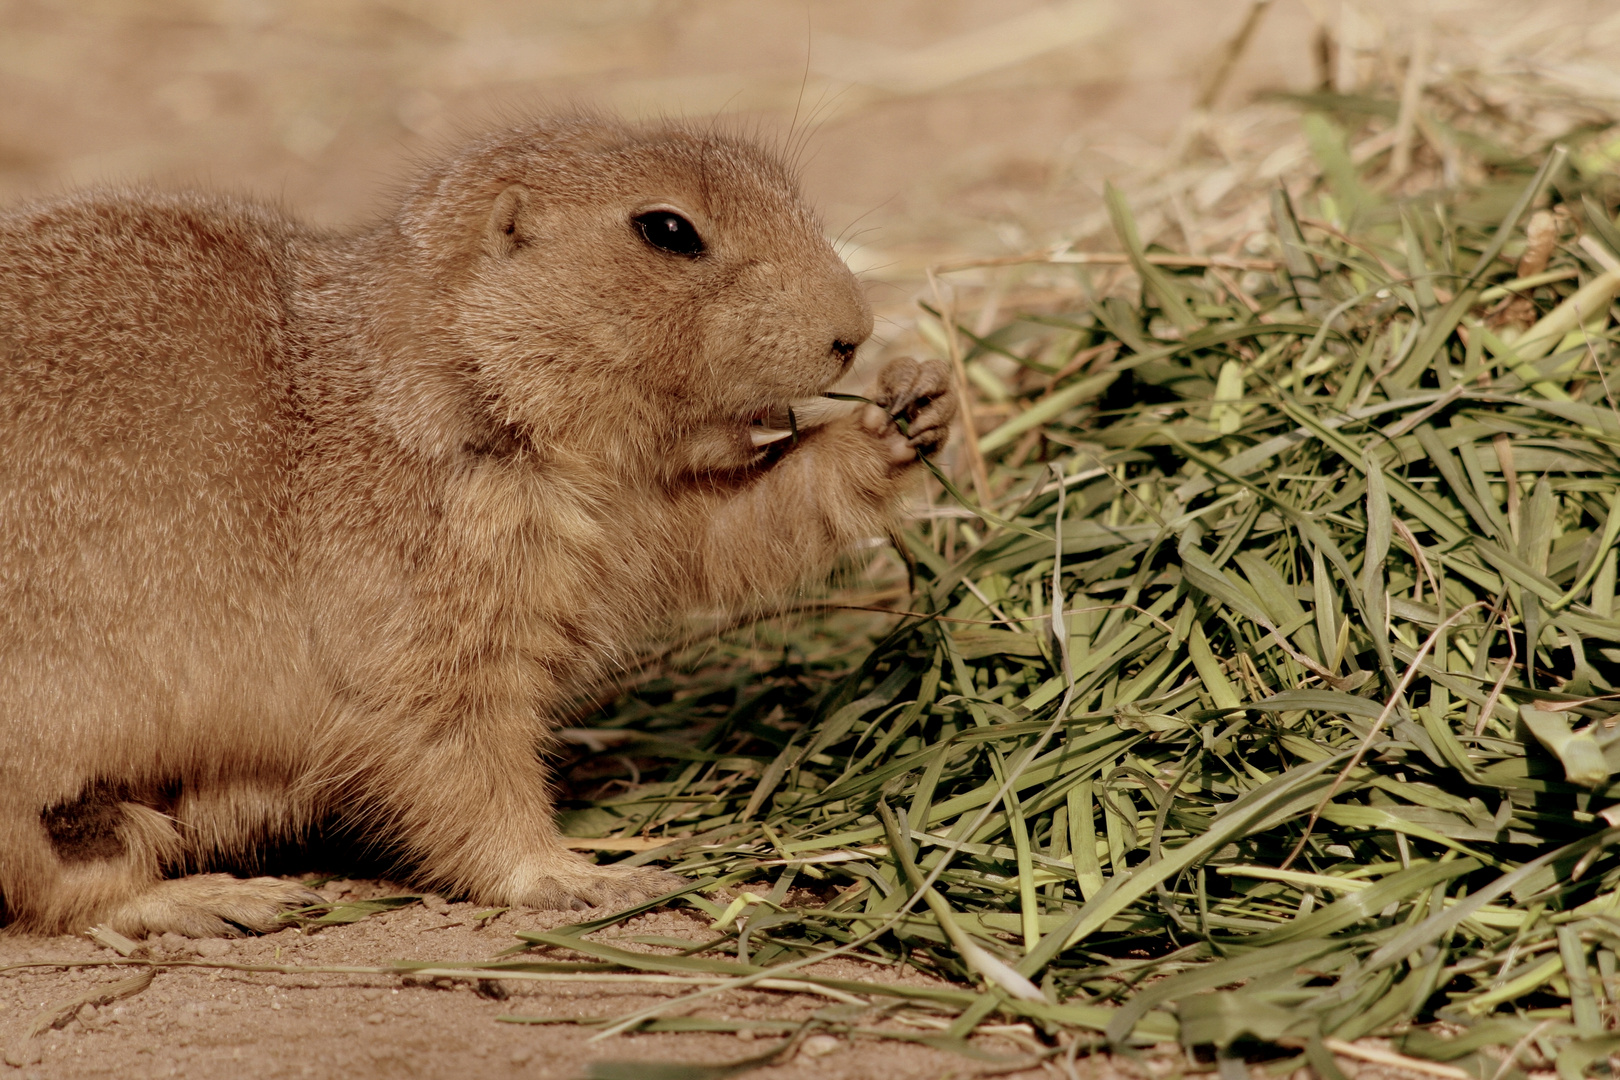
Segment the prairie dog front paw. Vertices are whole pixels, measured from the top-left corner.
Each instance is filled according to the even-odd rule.
[[[526,906],[555,910],[581,910],[594,907],[627,907],[686,886],[687,879],[654,867],[633,867],[599,866],[571,852],[565,852],[528,869],[512,890],[516,902]]]
[[[874,400],[876,404],[865,407],[861,414],[861,425],[870,433],[885,440],[892,462],[897,465],[908,464],[939,449],[949,439],[950,423],[957,411],[957,401],[949,370],[939,361],[922,361],[903,356],[892,361],[880,373]]]

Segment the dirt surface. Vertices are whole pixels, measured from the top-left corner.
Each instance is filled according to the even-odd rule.
[[[34,197],[81,185],[136,180],[168,186],[203,185],[273,198],[322,224],[349,225],[375,212],[413,163],[465,132],[514,115],[581,105],[634,116],[709,116],[801,146],[805,188],[833,234],[847,237],[857,266],[875,280],[912,283],[928,260],[963,251],[998,253],[1056,234],[1098,203],[1100,185],[1162,149],[1248,7],[1248,0],[815,0],[545,0],[334,0],[160,0],[88,3],[0,0],[0,200]],[[1314,19],[1296,0],[1278,0],[1224,97],[1237,102],[1264,88],[1310,86]]]
[[[577,104],[639,115],[719,113],[772,139],[801,139],[805,187],[872,290],[882,340],[909,335],[924,267],[937,258],[1014,253],[1071,233],[1098,213],[1101,186],[1162,166],[1249,4],[1247,0],[483,0],[0,0],[0,204],[96,183],[136,181],[257,193],[327,226],[362,222],[425,154],[500,117]],[[378,965],[398,959],[488,959],[516,943],[513,932],[574,922],[575,915],[512,911],[483,924],[470,905],[431,901],[348,925],[227,942],[143,942],[150,958],[199,964],[161,969],[147,988],[29,1037],[29,1027],[61,1014],[74,999],[131,978],[130,969],[54,966],[60,961],[118,962],[118,954],[84,939],[0,935],[0,1080],[83,1077],[581,1077],[593,1060],[732,1062],[764,1052],[779,1034],[638,1034],[589,1043],[589,1028],[501,1023],[498,1017],[614,1016],[666,999],[673,987],[582,982],[513,984],[505,1001],[481,995],[470,981],[438,983],[367,974],[270,974],[200,964]],[[1267,89],[1306,91],[1323,79],[1345,90],[1368,78],[1399,79],[1421,18],[1428,18],[1435,64],[1498,66],[1620,89],[1620,17],[1612,0],[1276,0],[1215,106],[1238,104]],[[753,1076],[825,1080],[973,1075],[1005,1068],[916,1044],[835,1037]],[[836,1003],[806,995],[746,990],[710,1000],[702,1016],[797,1023]],[[615,931],[700,940],[707,923],[683,911],[662,911]],[[332,882],[323,889],[333,899],[400,890],[373,882]],[[985,1053],[1013,1059],[1030,1051],[1017,1035],[981,1040]],[[1130,1075],[1138,1066],[1107,1059],[1082,1062],[1081,1075]],[[1193,191],[1192,212],[1219,213],[1220,184]],[[1142,1075],[1174,1072],[1180,1059],[1149,1056]],[[1339,44],[1326,63],[1314,43],[1325,26]],[[996,306],[993,282],[978,318],[987,326]]]
[[[476,907],[427,896],[426,903],[376,915],[359,923],[235,940],[190,941],[171,934],[143,942],[132,967],[116,952],[83,938],[0,935],[0,968],[39,963],[8,971],[0,984],[0,1079],[269,1077],[581,1077],[590,1061],[723,1063],[763,1054],[824,1009],[847,1009],[847,1004],[812,995],[763,990],[734,990],[673,1014],[758,1023],[748,1034],[683,1033],[621,1035],[592,1044],[593,1030],[566,1023],[522,1024],[500,1018],[617,1017],[666,999],[686,988],[667,984],[502,981],[506,993],[471,979],[359,974],[249,972],[210,964],[379,967],[399,958],[442,962],[489,959],[517,944],[519,930],[547,930],[579,920],[581,913],[512,911],[481,921]],[[808,1038],[786,1063],[754,1073],[763,1078],[835,1080],[973,1075],[1030,1057],[1029,1035],[975,1039],[984,1062],[910,1043],[822,1034]],[[673,952],[628,940],[639,935],[705,941],[709,922],[689,910],[659,910],[593,936],[624,948]],[[928,985],[921,975],[835,959],[815,969],[829,976]],[[149,986],[119,1000],[73,1009],[73,1001],[112,990],[143,972],[143,958],[180,965],[160,967]],[[379,882],[336,881],[320,889],[329,899],[363,899],[402,891]],[[562,950],[537,950],[533,959],[584,959]],[[63,1026],[29,1034],[43,1019],[63,1018]],[[918,1034],[927,1029],[880,1021],[883,1026]],[[63,963],[94,962],[101,966],[61,967]],[[1035,1076],[1039,1068],[1002,1075]]]

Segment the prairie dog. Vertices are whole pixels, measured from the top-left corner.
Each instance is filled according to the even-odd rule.
[[[62,933],[102,922],[126,934],[262,932],[310,894],[289,882],[204,871],[251,866],[255,849],[336,818],[399,851],[418,884],[492,904],[568,907],[636,902],[680,883],[660,869],[600,867],[560,846],[539,748],[558,709],[687,610],[748,608],[824,572],[845,546],[883,530],[920,457],[944,442],[956,405],[945,368],[902,359],[881,372],[873,406],[764,447],[761,422],[838,380],[873,327],[870,310],[776,157],[748,141],[674,124],[639,126],[589,116],[546,120],[487,136],[422,173],[379,224],[347,235],[314,230],[271,208],[232,198],[123,189],[85,192],[0,213],[0,889],[7,919],[22,930]]]

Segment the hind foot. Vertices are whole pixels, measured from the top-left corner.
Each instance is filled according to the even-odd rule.
[[[115,931],[133,937],[170,932],[189,937],[240,937],[247,933],[268,933],[282,928],[285,924],[278,918],[285,910],[325,902],[324,898],[301,885],[267,877],[241,879],[223,874],[201,874],[160,882],[113,910],[103,921]]]

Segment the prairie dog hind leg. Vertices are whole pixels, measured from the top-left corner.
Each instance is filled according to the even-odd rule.
[[[4,891],[10,921],[20,929],[46,933],[71,932],[99,923],[133,937],[172,931],[187,936],[237,936],[245,931],[264,932],[279,927],[277,916],[286,909],[322,900],[303,886],[271,878],[238,879],[225,874],[203,874],[165,881],[163,875],[187,859],[183,830],[173,816],[129,798],[112,786],[93,783],[74,796],[54,801],[40,810],[35,799],[9,797],[0,803],[0,837],[8,856],[0,865],[0,890]]]

